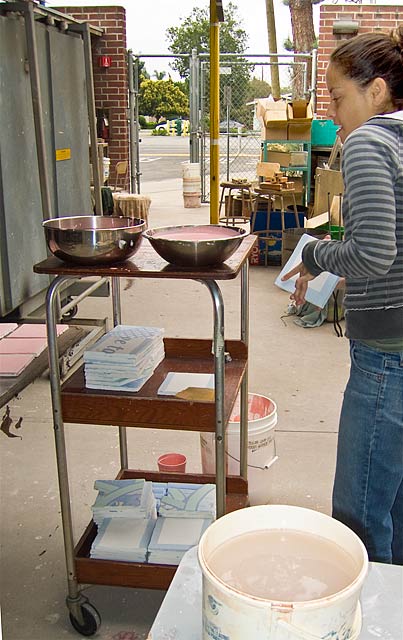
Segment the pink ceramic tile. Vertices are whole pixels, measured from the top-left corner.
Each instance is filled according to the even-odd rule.
[[[16,329],[17,329],[18,325],[17,323],[0,323],[0,338],[2,338],[8,335]]]
[[[35,356],[39,355],[47,346],[47,342],[46,338],[9,338],[7,337],[0,340],[0,354],[32,354]]]
[[[35,356],[32,354],[2,354],[0,358],[0,377],[15,377],[19,375],[26,368],[28,364],[34,360]]]
[[[17,338],[41,338],[47,336],[47,328],[45,324],[22,324],[8,337]],[[68,325],[56,324],[57,335],[61,335],[63,332],[68,330]]]

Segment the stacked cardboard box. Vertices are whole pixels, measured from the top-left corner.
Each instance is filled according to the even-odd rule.
[[[268,99],[260,99],[256,105],[256,115],[262,126],[262,139],[267,140],[311,140],[311,129],[313,117],[312,103],[305,100],[296,100],[289,102],[282,100],[275,102]]]

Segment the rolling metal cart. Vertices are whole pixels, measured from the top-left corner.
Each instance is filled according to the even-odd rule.
[[[65,442],[65,423],[73,423],[118,426],[120,449],[120,479],[143,478],[147,480],[200,483],[216,482],[216,497],[217,517],[248,504],[247,464],[247,403],[248,386],[247,363],[248,353],[249,257],[256,239],[253,235],[245,238],[236,252],[224,263],[215,267],[184,269],[167,264],[145,240],[133,259],[111,266],[75,266],[51,257],[33,266],[36,273],[56,276],[47,290],[46,306],[52,407],[68,587],[67,604],[72,625],[81,635],[90,636],[96,633],[101,623],[99,613],[81,592],[79,584],[95,584],[144,588],[167,589],[176,571],[176,566],[94,559],[90,557],[90,547],[98,531],[92,520],[78,542],[74,545],[68,469]],[[121,323],[120,278],[167,278],[199,281],[207,287],[211,295],[214,318],[214,334],[212,340],[198,339],[165,339],[165,358],[142,388],[136,393],[86,389],[83,366],[61,385],[55,325],[58,320],[60,287],[67,280],[76,280],[87,276],[111,277],[114,326]],[[216,474],[182,474],[151,472],[128,468],[126,427],[185,430],[216,433]],[[157,395],[157,390],[169,371],[215,373],[215,401],[193,401]],[[234,279],[240,276],[240,340],[224,340],[224,302],[217,281]],[[240,476],[227,476],[225,466],[225,429],[239,391],[241,399]]]

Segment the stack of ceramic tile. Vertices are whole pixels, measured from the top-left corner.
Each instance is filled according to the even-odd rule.
[[[16,323],[0,323],[0,377],[16,377],[20,375],[29,364],[47,348],[47,330],[46,325],[37,323],[28,323],[19,325]],[[68,325],[56,325],[57,337],[69,329]]]
[[[92,558],[139,562],[146,562],[149,542],[156,522],[156,501],[152,489],[152,483],[140,478],[132,480],[97,480],[93,487],[98,490],[98,495],[92,507],[94,521],[98,526],[98,532],[91,547],[90,554]]]
[[[178,565],[186,552],[192,547],[198,544],[201,537],[204,532],[211,523],[213,519],[195,518],[190,518],[184,519],[180,517],[158,517],[148,546],[148,562],[153,563],[173,565]]]
[[[165,356],[163,338],[164,329],[155,327],[119,325],[104,335],[92,346],[84,352],[84,367],[86,387],[96,389],[127,391],[137,392],[152,375],[155,369]]]
[[[156,523],[156,519],[124,518],[106,518],[98,528],[98,533],[91,547],[90,558],[107,559],[118,561],[135,562],[146,562],[149,542]]]
[[[156,501],[153,492],[151,482],[147,482],[143,479],[127,479],[123,480],[96,480],[93,487],[98,490],[98,494],[92,507],[93,519],[96,524],[100,525],[105,518],[128,518],[147,519],[156,517]]]
[[[202,534],[211,523],[215,516],[215,504],[216,496],[214,484],[203,484],[168,483],[166,495],[161,496],[158,511],[159,515],[148,548],[149,552],[148,561],[152,563],[170,564],[175,565],[179,563],[185,552],[198,543]]]
[[[158,516],[165,517],[198,518],[215,518],[216,504],[216,484],[179,483],[168,482],[167,491],[166,495],[162,496],[158,512]]]

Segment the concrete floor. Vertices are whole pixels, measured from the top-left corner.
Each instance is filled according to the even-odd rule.
[[[348,344],[346,339],[337,337],[330,322],[313,329],[304,329],[294,324],[292,317],[285,317],[289,296],[273,285],[279,267],[251,267],[250,272],[250,349],[249,390],[271,397],[277,404],[278,421],[276,433],[278,460],[264,476],[267,484],[267,502],[299,505],[329,513],[332,482],[334,472],[338,417],[344,388],[348,374]],[[56,640],[79,637],[70,624],[65,604],[66,580],[48,378],[46,374],[37,379],[8,404],[14,423],[23,416],[19,437],[9,438],[0,431],[1,469],[1,591],[3,640]],[[123,322],[127,324],[151,324],[165,327],[167,337],[211,337],[212,310],[209,292],[200,283],[148,279],[122,282]],[[90,508],[95,496],[92,483],[99,477],[114,478],[118,468],[118,441],[116,428],[69,425],[66,431],[75,537],[79,536],[90,519]],[[96,637],[102,640],[137,640],[146,638],[165,593],[160,591],[90,586],[84,590],[102,617],[102,625]],[[158,455],[172,449],[184,452],[188,459],[187,470],[201,471],[199,435],[184,432],[129,429],[129,463],[131,467],[155,469]],[[183,209],[180,179],[145,185],[143,191],[152,197],[149,225],[209,223],[208,205],[195,209]],[[239,283],[238,279],[221,284],[225,305],[226,338],[239,337]],[[78,317],[99,318],[110,314],[110,306],[105,298],[89,298],[80,305]]]

